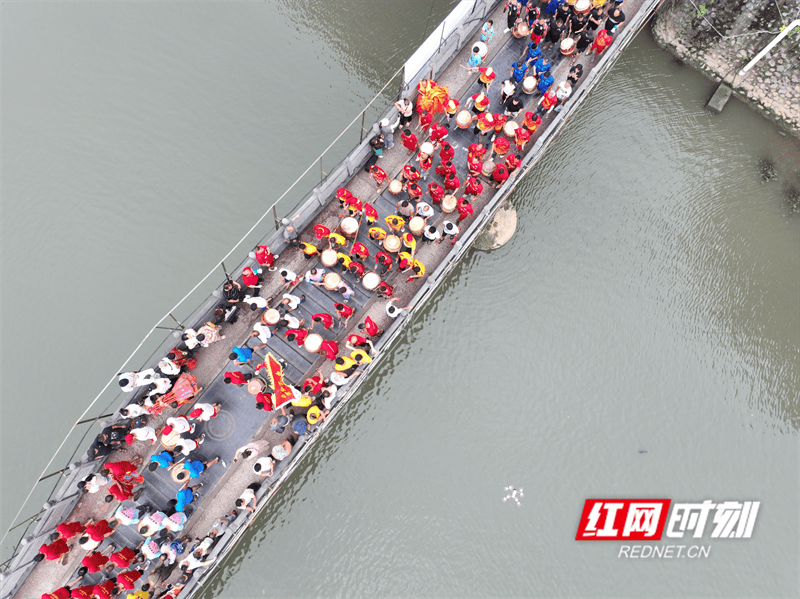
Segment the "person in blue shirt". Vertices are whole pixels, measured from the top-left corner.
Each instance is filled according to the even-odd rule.
[[[471,70],[476,69],[482,62],[482,58],[480,52],[480,46],[476,45],[472,47],[472,52],[468,60],[468,65]]]
[[[217,456],[210,462],[204,462],[201,460],[187,460],[183,465],[184,469],[189,473],[190,478],[196,479],[200,477],[201,473],[206,469],[218,462],[221,459]]]
[[[186,486],[178,491],[175,499],[169,501],[169,505],[174,507],[175,511],[183,512],[189,504],[199,497],[195,492],[198,489],[203,486],[201,483],[193,487]],[[186,484],[188,485],[188,479]]]
[[[150,463],[147,468],[151,471],[154,471],[158,468],[168,468],[174,463],[174,457],[172,453],[166,450],[150,456]]]
[[[528,69],[528,65],[522,61],[517,61],[511,68],[510,72],[512,77],[516,83],[522,82],[526,75]]]
[[[537,85],[537,95],[542,95],[552,86],[554,82],[554,78],[551,74],[549,68],[542,73],[542,74]]]
[[[566,0],[549,0],[545,9],[546,13],[551,15],[555,14],[559,6],[563,4]]]
[[[551,66],[548,59],[542,56],[534,61],[533,65],[535,72],[535,74],[538,78],[545,70],[549,71],[551,68]]]
[[[483,25],[480,36],[480,40],[486,44],[489,44],[494,33],[493,21],[489,20]]]
[[[240,366],[245,364],[249,362],[253,354],[252,350],[248,347],[235,347],[235,345],[232,349],[232,353],[229,355],[229,359],[235,361],[235,364]]]
[[[528,46],[527,50],[526,61],[529,66],[531,62],[536,60],[540,58],[542,53],[538,46],[535,42],[531,42]]]

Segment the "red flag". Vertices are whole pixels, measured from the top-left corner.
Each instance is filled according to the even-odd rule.
[[[271,353],[267,355],[266,368],[270,378],[271,385],[274,391],[274,401],[276,409],[290,402],[295,398],[294,393],[290,386],[283,382],[284,375],[282,366],[274,357]]]

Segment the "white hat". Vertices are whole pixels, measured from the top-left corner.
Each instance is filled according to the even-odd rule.
[[[389,120],[385,118],[380,121],[380,126],[383,127],[388,127],[389,125]]]

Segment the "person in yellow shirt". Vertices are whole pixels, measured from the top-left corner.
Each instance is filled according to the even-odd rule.
[[[416,278],[420,278],[424,276],[425,272],[425,268],[424,264],[420,261],[415,259],[414,261],[413,259],[412,272],[415,273],[406,280],[411,281]]]
[[[312,244],[307,243],[305,242],[301,242],[298,247],[303,252],[305,260],[309,260],[319,253],[318,248]]]
[[[340,233],[332,232],[328,235],[329,242],[329,246],[333,248],[333,243],[343,247],[347,247],[347,242],[346,238],[339,234]]]
[[[402,231],[405,225],[405,221],[402,217],[395,215],[390,215],[385,218],[385,221],[393,231],[398,232]]]
[[[334,367],[336,371],[345,372],[349,375],[358,367],[358,363],[350,357],[346,356],[341,356],[336,358]]]
[[[385,239],[387,235],[386,231],[380,227],[372,227],[368,229],[368,234],[371,239],[378,241]]]

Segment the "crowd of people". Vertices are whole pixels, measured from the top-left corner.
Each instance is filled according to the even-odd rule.
[[[565,103],[584,71],[575,61],[580,54],[602,54],[625,19],[620,2],[594,2],[588,14],[563,0],[536,1],[508,0],[504,7],[508,30],[526,22],[531,33],[522,56],[510,66],[509,77],[499,84],[500,113],[488,111],[497,74],[491,66],[483,66],[481,53],[471,52],[467,68],[476,72],[480,90],[465,100],[475,141],[467,147],[467,173],[459,173],[454,163],[455,149],[448,141],[452,118],[459,110],[458,98],[447,98],[442,122],[434,122],[433,114],[420,110],[414,124],[415,105],[406,97],[397,102],[398,120],[380,122],[380,133],[369,142],[374,153],[365,166],[380,195],[389,176],[380,166],[384,151],[393,148],[395,130],[400,129],[400,151],[415,157],[402,167],[397,177],[408,197],[396,203],[395,212],[380,221],[378,210],[343,187],[336,192],[342,217],[354,218],[376,245],[371,248],[337,228],[318,223],[310,227],[314,237],[305,242],[290,221],[284,220],[284,240],[309,261],[309,269],[300,275],[277,264],[278,257],[265,245],[258,245],[251,254],[256,264],[243,270],[240,280],[228,279],[222,289],[222,301],[210,319],[196,329],[184,329],[180,342],[151,369],[118,374],[122,392],[135,392],[136,400],[120,410],[122,421],[105,427],[89,449],[89,460],[107,459],[116,451],[141,444],[143,456],[109,461],[77,484],[82,493],[101,495],[115,509],[108,519],[61,522],[34,559],[68,563],[73,551],[86,552],[69,584],[41,596],[45,599],[108,599],[129,590],[128,599],[174,598],[197,571],[214,563],[213,551],[240,511],[256,512],[261,479],[274,476],[276,465],[289,456],[299,437],[327,418],[341,387],[360,374],[360,368],[372,362],[382,330],[368,315],[350,329],[356,311],[349,302],[356,292],[344,277],[349,273],[359,282],[372,272],[384,278],[372,291],[386,315],[394,319],[412,306],[400,307],[395,287],[386,280],[392,272],[401,272],[408,283],[425,276],[426,267],[417,254],[418,244],[455,243],[460,231],[459,223],[475,214],[471,203],[484,192],[481,175],[498,188],[521,164],[520,156],[547,114]],[[221,412],[222,404],[198,401],[202,390],[192,372],[196,368],[198,352],[225,339],[224,327],[237,321],[242,309],[259,314],[243,343],[231,347],[230,360],[234,367],[220,375],[224,384],[246,386],[268,363],[260,353],[277,337],[318,354],[333,366],[327,378],[320,368],[299,382],[284,381],[292,396],[280,402],[266,388],[255,394],[255,409],[267,411],[269,430],[282,436],[277,444],[258,437],[237,450],[232,462],[246,462],[256,478],[203,538],[183,535],[202,492],[204,472],[229,466],[220,455],[207,460],[198,450],[206,438],[201,429]],[[143,470],[167,472],[180,486],[164,511],[140,501],[145,482]],[[303,285],[325,287],[335,295],[326,310],[312,313],[308,321],[297,315],[307,296],[297,290]],[[555,85],[549,53],[569,37],[577,47],[567,78]],[[110,539],[120,526],[133,527],[142,538],[137,547],[116,546]],[[451,211],[459,216],[434,226],[435,210],[449,196],[460,196]],[[521,87],[529,75],[536,79],[537,107],[526,112]],[[337,333],[312,350],[305,344],[316,328]],[[487,21],[478,34],[487,46],[495,36],[494,21]],[[335,263],[324,268],[317,263],[325,251],[335,252]],[[381,244],[392,234],[403,245],[391,252]],[[522,114],[513,136],[503,136],[506,124]],[[276,281],[281,290],[271,297],[262,297],[262,289]],[[89,574],[103,574],[98,584],[79,584]],[[410,223],[417,216],[423,221],[422,229],[411,230]],[[161,426],[153,425],[165,410],[171,413]],[[328,286],[328,274],[337,273],[335,286]],[[425,184],[432,172],[442,180]],[[194,401],[183,415],[177,410]]]

